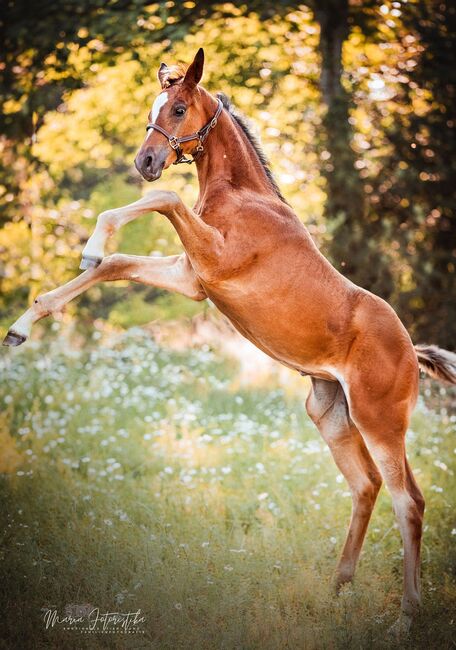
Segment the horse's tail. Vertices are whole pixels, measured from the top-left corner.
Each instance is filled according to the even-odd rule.
[[[433,345],[420,344],[415,346],[415,350],[417,355],[419,365],[421,369],[435,379],[456,385],[456,354]]]

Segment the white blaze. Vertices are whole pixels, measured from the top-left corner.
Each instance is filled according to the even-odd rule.
[[[153,104],[152,108],[151,123],[155,123],[157,119],[161,109],[166,103],[168,100],[168,92],[163,92],[159,95],[158,95]]]

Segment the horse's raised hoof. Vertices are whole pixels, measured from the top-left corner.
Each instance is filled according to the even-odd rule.
[[[5,346],[14,347],[21,345],[25,341],[27,337],[11,330],[10,329],[5,337],[2,344]]]
[[[102,257],[92,256],[86,255],[82,257],[79,268],[82,270],[87,270],[91,268],[95,268],[99,266],[101,263],[103,259]]]

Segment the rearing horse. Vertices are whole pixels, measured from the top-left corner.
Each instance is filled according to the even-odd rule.
[[[199,198],[193,210],[186,207],[174,191],[153,191],[128,206],[102,212],[84,250],[81,266],[86,271],[65,285],[37,298],[32,306],[13,324],[3,343],[17,346],[26,339],[34,322],[63,308],[65,304],[99,281],[130,280],[181,293],[197,302],[209,297],[239,331],[265,353],[285,365],[311,377],[312,387],[306,403],[307,411],[330,448],[336,463],[348,482],[353,500],[351,521],[337,569],[337,587],[352,579],[373,507],[383,479],[390,491],[404,546],[404,591],[398,629],[407,629],[420,603],[419,562],[424,500],[406,458],[405,433],[418,395],[419,365],[435,377],[456,384],[456,355],[433,346],[414,347],[401,321],[386,302],[344,278],[319,252],[308,232],[281,195],[258,146],[240,117],[232,112],[226,99],[215,98],[199,85],[203,71],[204,55],[201,48],[188,68],[161,65],[158,74],[162,89],[151,108],[147,134],[135,160],[136,167],[147,181],[154,181],[173,163],[188,162],[187,154],[195,158],[199,182]],[[104,257],[105,240],[124,224],[150,211],[157,211],[169,219],[179,235],[185,252],[176,256],[161,258],[116,254]]]

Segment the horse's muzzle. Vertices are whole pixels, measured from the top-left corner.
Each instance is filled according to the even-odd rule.
[[[136,168],[138,171],[146,181],[151,182],[156,180],[160,177],[164,167],[168,153],[167,149],[154,149],[149,147],[143,151],[142,148],[138,153],[134,161]]]

